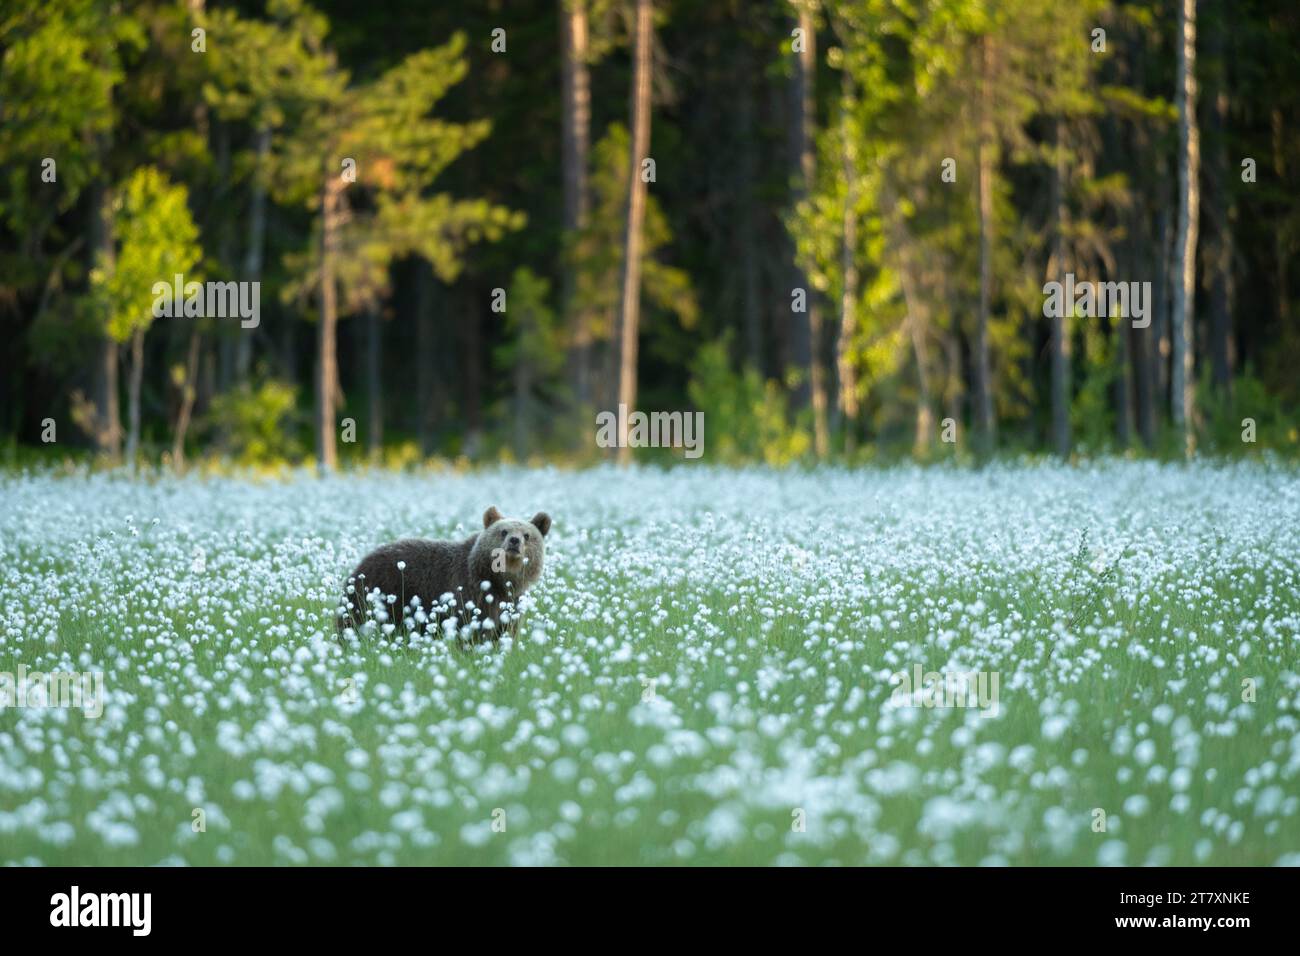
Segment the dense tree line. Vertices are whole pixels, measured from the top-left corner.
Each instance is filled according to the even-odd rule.
[[[12,444],[86,446],[112,459],[184,461],[188,450],[254,460],[310,456],[328,468],[344,457],[593,455],[596,409],[700,409],[707,414],[710,458],[782,461],[909,451],[919,456],[1006,450],[1296,451],[1300,336],[1291,263],[1300,224],[1295,118],[1300,112],[1300,11],[1264,0],[515,0],[462,4],[180,0],[11,0],[0,14],[0,324],[9,346],[0,357],[0,428]],[[259,319],[156,313],[154,284],[190,281],[259,283]],[[1049,284],[1133,289],[1146,303],[1046,305]]]

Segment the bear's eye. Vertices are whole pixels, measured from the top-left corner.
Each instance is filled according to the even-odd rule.
[[[501,537],[505,538],[508,532],[504,528],[501,532]]]
[[[529,533],[525,532],[524,535],[524,540],[526,541],[531,540],[531,537]]]

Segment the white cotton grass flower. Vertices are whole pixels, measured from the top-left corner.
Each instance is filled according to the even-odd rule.
[[[97,858],[114,863],[401,865],[428,861],[550,865],[610,862],[608,847],[638,847],[635,863],[1212,865],[1223,861],[1273,865],[1300,853],[1300,746],[1300,679],[1284,667],[1300,608],[1300,498],[1286,469],[1265,463],[990,464],[976,480],[962,469],[590,469],[290,477],[281,483],[163,477],[146,487],[106,476],[0,475],[0,547],[24,559],[0,563],[10,599],[0,610],[0,650],[33,669],[103,672],[103,715],[90,719],[65,710],[7,709],[0,733],[0,789],[16,797],[0,811],[0,828],[16,859],[59,865]],[[499,617],[508,637],[487,626],[490,594],[389,595],[352,583],[368,614],[353,638],[336,639],[333,615],[362,550],[418,526],[446,539],[482,508],[484,483],[523,489],[558,519],[539,586]],[[926,671],[998,674],[998,718],[912,690],[895,701],[891,675]],[[207,833],[146,823],[174,798],[206,811]],[[1107,813],[1106,830],[1091,830],[1095,808]],[[668,796],[699,811],[665,811]],[[869,504],[846,523],[845,502]]]

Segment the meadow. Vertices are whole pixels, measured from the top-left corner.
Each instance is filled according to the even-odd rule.
[[[0,709],[0,862],[11,864],[983,864],[1300,864],[1300,472],[1269,462],[1169,464],[1105,461],[1079,466],[1022,462],[984,467],[775,470],[701,467],[310,475],[271,479],[33,472],[0,476],[0,670],[103,672],[103,714],[35,705]],[[347,573],[367,549],[398,536],[466,536],[493,503],[510,515],[552,514],[546,565],[516,638],[472,646],[433,636],[339,642],[332,617]],[[915,670],[997,675],[997,711],[899,698],[898,679]]]

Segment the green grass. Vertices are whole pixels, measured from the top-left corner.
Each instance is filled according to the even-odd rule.
[[[545,575],[518,641],[509,647],[399,646],[372,639],[344,649],[333,637],[330,598],[358,549],[409,529],[448,534],[482,496],[481,479],[443,478],[439,516],[423,519],[428,493],[413,479],[375,477],[267,486],[177,483],[179,510],[137,537],[107,535],[132,513],[139,524],[155,498],[137,485],[45,479],[7,486],[17,507],[4,522],[7,594],[0,666],[107,670],[108,709],[98,720],[68,710],[0,710],[0,854],[5,862],[82,863],[677,864],[1274,864],[1300,852],[1297,535],[1291,475],[1250,468],[1192,470],[1118,466],[1101,474],[1043,467],[989,476],[910,470],[786,477],[764,472],[712,473],[716,489],[683,471],[633,473],[614,491],[610,473],[500,473],[557,516]],[[1000,679],[999,718],[957,708],[892,710],[888,674],[912,668],[996,671]],[[1132,488],[1156,479],[1168,494],[1139,516],[1121,506]],[[43,508],[83,517],[46,538],[23,520]],[[1091,560],[1098,538],[1121,540],[1113,552]],[[798,540],[811,557],[792,561],[780,549]],[[189,566],[196,539],[208,555],[201,571]],[[1046,732],[1054,713],[1069,718],[1058,737]],[[1242,679],[1256,681],[1256,700],[1242,702]],[[207,814],[206,833],[191,829],[193,810]],[[1106,812],[1107,832],[1093,832],[1094,811]],[[343,701],[346,680],[356,681],[356,704]]]

